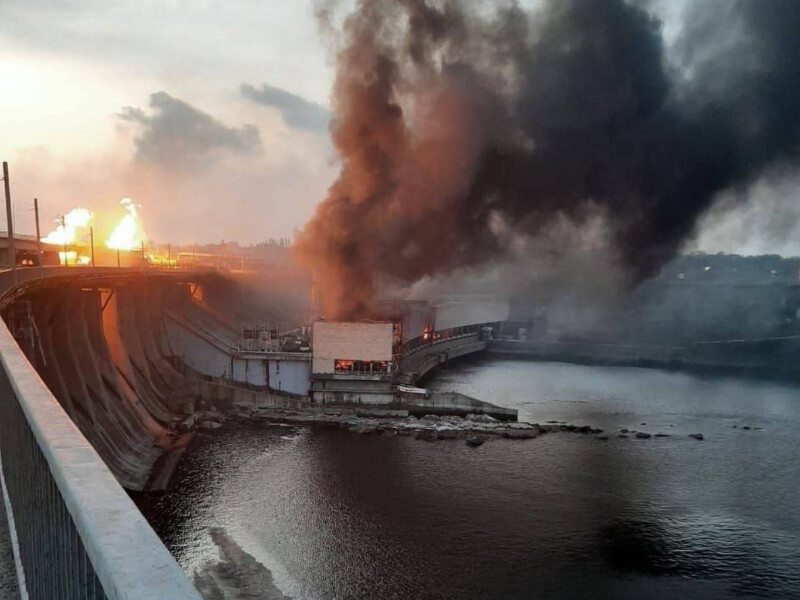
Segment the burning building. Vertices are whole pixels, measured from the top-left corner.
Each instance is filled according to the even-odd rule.
[[[310,396],[312,401],[323,403],[335,402],[367,404],[389,403],[394,400],[393,388],[395,324],[388,322],[337,322],[317,321],[312,327],[312,345],[313,351]]]
[[[509,305],[507,301],[491,297],[452,297],[434,303],[420,302],[398,303],[383,307],[384,314],[391,315],[386,321],[315,322],[312,329],[312,370],[309,396],[312,401],[325,404],[387,404],[395,401],[395,387],[397,383],[415,381],[437,365],[459,355],[460,351],[481,339],[485,331],[508,319]]]

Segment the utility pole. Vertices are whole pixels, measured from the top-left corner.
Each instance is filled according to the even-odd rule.
[[[62,230],[62,234],[64,238],[64,263],[67,268],[68,266],[68,259],[67,240],[65,220],[65,216],[63,214],[61,217]]]
[[[146,266],[145,265],[145,256],[144,245],[144,241],[142,238],[141,243],[141,253],[142,267]]]
[[[95,267],[95,257],[94,246],[93,227],[90,227],[90,237],[91,259],[91,263],[92,267]]]
[[[40,222],[39,217],[38,198],[34,198],[35,227],[36,233],[37,250],[40,274],[40,278],[44,279],[43,262],[43,255],[41,247]]]
[[[119,248],[116,249],[117,267],[120,268],[120,255]]]
[[[3,161],[3,176],[5,196],[7,221],[8,245],[8,256],[10,266],[14,274],[13,276],[15,283],[17,278],[16,267],[16,261],[15,242],[13,229],[12,208],[11,204],[10,185],[8,169],[8,163]]]

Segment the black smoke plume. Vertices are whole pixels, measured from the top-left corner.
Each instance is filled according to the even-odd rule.
[[[686,9],[687,21],[671,51],[667,52],[660,22],[640,4],[623,0],[549,0],[532,12],[512,2],[467,2],[463,0],[359,0],[345,21],[338,37],[331,134],[343,167],[298,243],[301,259],[316,270],[327,314],[346,319],[369,314],[382,275],[408,282],[501,258],[510,250],[510,240],[538,236],[557,219],[580,220],[587,210],[601,213],[609,224],[613,245],[634,282],[647,277],[674,255],[719,191],[749,183],[768,165],[796,157],[800,135],[800,2],[778,0],[700,0]]]

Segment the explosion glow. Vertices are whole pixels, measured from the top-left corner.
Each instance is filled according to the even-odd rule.
[[[77,229],[88,226],[92,213],[86,209],[81,208],[77,208],[64,215],[64,221],[58,225],[56,229],[40,240],[44,243],[62,245],[67,245],[75,242]]]
[[[110,237],[105,243],[108,248],[120,250],[132,250],[139,246],[144,238],[144,236],[139,226],[137,211],[136,206],[130,198],[124,198],[120,202],[128,212],[114,229]]]

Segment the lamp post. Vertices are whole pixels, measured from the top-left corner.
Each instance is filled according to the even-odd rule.
[[[94,246],[93,227],[90,227],[90,237],[91,259],[91,266],[95,268],[95,257]]]
[[[64,246],[64,261],[65,267],[68,267],[67,239],[66,233],[65,218],[63,214],[60,218],[62,227],[62,233],[64,241],[63,248]]]
[[[40,274],[40,278],[44,279],[43,262],[43,255],[41,245],[40,224],[39,219],[38,198],[34,198],[35,227],[36,231],[37,252],[39,267]]]
[[[3,171],[3,175],[6,209],[7,222],[8,244],[8,255],[10,268],[12,269],[15,282],[17,277],[16,262],[15,242],[13,230],[13,225],[9,175],[7,162],[2,162]]]

